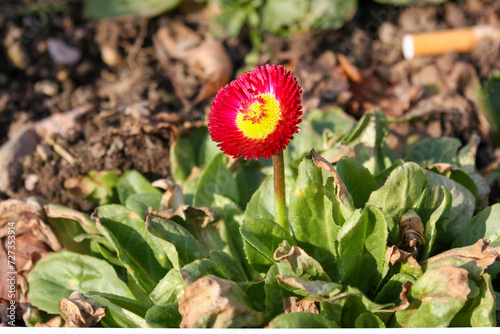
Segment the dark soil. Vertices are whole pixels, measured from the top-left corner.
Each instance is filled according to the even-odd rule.
[[[244,65],[244,56],[251,48],[248,38],[243,34],[241,38],[222,37],[221,42],[228,54],[233,69],[226,67],[220,81],[208,82],[193,64],[199,64],[189,57],[209,57],[215,51],[206,47],[189,54],[169,48],[161,31],[175,31],[174,42],[202,43],[209,25],[208,15],[202,6],[187,2],[179,9],[162,17],[148,20],[132,18],[95,22],[82,17],[82,0],[57,1],[60,6],[49,11],[32,11],[24,2],[4,1],[0,4],[0,139],[0,145],[27,126],[52,115],[83,107],[89,108],[73,130],[52,136],[53,142],[41,141],[33,153],[23,158],[23,174],[12,180],[4,196],[23,198],[34,196],[90,212],[95,204],[71,195],[71,181],[93,170],[125,170],[136,169],[153,179],[169,176],[169,147],[177,134],[204,120],[215,91]],[[338,105],[358,119],[367,109],[379,107],[389,116],[419,116],[423,121],[393,128],[390,139],[395,150],[399,149],[403,139],[416,132],[421,136],[456,136],[466,143],[472,134],[479,134],[482,139],[478,159],[479,167],[485,167],[494,160],[494,149],[487,130],[478,115],[477,100],[470,91],[476,81],[483,82],[496,69],[500,68],[499,45],[486,41],[472,54],[455,54],[414,59],[411,63],[403,59],[400,46],[403,33],[461,27],[485,23],[498,25],[499,1],[449,1],[441,6],[395,7],[376,4],[371,1],[361,1],[355,19],[340,30],[304,32],[286,39],[265,35],[260,63],[284,64],[297,76],[303,88],[304,111]],[[60,49],[58,53],[70,52],[60,61],[50,53],[49,38],[64,42],[71,50]],[[65,150],[72,159],[64,158],[55,148]],[[31,186],[26,185],[26,179],[35,180]]]

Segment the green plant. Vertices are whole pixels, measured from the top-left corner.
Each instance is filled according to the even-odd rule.
[[[428,138],[414,145],[403,160],[392,155],[385,143],[388,131],[388,119],[379,111],[369,112],[356,123],[338,109],[309,112],[301,125],[302,131],[285,151],[287,195],[289,232],[274,222],[271,167],[266,160],[249,161],[227,159],[210,139],[206,127],[192,129],[191,134],[179,137],[171,151],[173,183],[164,183],[165,192],[150,191],[152,185],[137,172],[127,172],[115,183],[120,203],[99,206],[91,217],[50,203],[45,209],[51,226],[80,242],[88,242],[90,246],[54,254],[38,262],[29,275],[29,297],[35,307],[50,313],[58,313],[58,302],[77,290],[107,309],[101,324],[113,327],[237,327],[269,325],[274,328],[291,327],[407,327],[496,326],[496,284],[500,270],[499,205],[484,207],[487,190],[475,167],[476,138],[462,148],[454,138]],[[322,155],[308,151],[313,147]]]

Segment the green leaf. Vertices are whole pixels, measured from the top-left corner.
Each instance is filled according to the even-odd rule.
[[[244,250],[250,264],[259,272],[267,272],[273,263],[277,262],[273,256],[274,252],[285,239],[291,246],[296,244],[290,234],[279,225],[273,221],[265,219],[256,219],[244,222],[240,228],[240,232],[244,241]]]
[[[222,152],[219,155],[215,156],[205,169],[197,186],[193,202],[195,207],[209,207],[214,208],[214,194],[218,194],[229,198],[238,204],[239,198],[237,184],[232,174],[226,167],[226,157]]]
[[[264,174],[259,170],[259,164],[252,160],[247,162],[239,168],[236,173],[235,178],[238,190],[239,196],[239,208],[245,209],[250,200],[259,187],[262,182],[264,178]]]
[[[487,274],[483,274],[481,280],[477,283],[480,291],[478,295],[468,300],[462,309],[458,312],[450,323],[450,327],[494,327],[497,325],[496,316],[496,303],[497,303],[490,276]]]
[[[325,296],[330,298],[338,294],[342,290],[343,286],[337,283],[321,281],[312,281],[305,278],[291,275],[276,275],[276,277],[282,286],[298,294],[304,294],[304,296]]]
[[[177,269],[173,268],[160,281],[150,295],[150,299],[154,302],[154,304],[159,306],[166,305],[171,303],[178,302],[183,293],[184,288],[184,284],[180,273]]]
[[[286,289],[281,285],[276,277],[278,275],[294,275],[290,268],[286,265],[282,263],[276,263],[270,267],[265,279],[265,283],[264,287],[265,293],[265,301],[266,313],[268,318],[272,318],[279,314],[284,312],[283,307],[283,300],[291,296],[295,295],[290,291]]]
[[[244,220],[258,219],[265,219],[274,220],[274,180],[272,176],[267,176],[264,180],[258,189],[254,193],[249,202],[246,208],[245,213]],[[285,187],[288,189],[296,181],[289,177],[285,177]],[[286,197],[287,205],[289,202],[289,196]]]
[[[87,175],[82,178],[79,185],[82,193],[85,198],[99,205],[103,205],[117,202],[116,188],[119,178],[117,171],[90,171]]]
[[[136,328],[146,328],[148,327],[144,318],[146,317],[147,307],[132,299],[107,293],[91,291],[86,294],[86,297],[97,302],[98,305],[106,308],[106,316],[100,321],[104,326],[109,327]]]
[[[159,210],[161,205],[162,195],[158,194],[141,193],[139,194],[133,194],[128,197],[125,203],[125,207],[133,211],[137,214],[144,220],[149,212],[153,210]]]
[[[455,316],[462,308],[465,304],[470,291],[467,270],[460,268],[456,268],[449,263],[445,263],[440,266],[429,269],[412,285],[410,292],[410,306],[405,310],[396,312],[390,323],[391,327],[447,327]]]
[[[484,209],[467,223],[457,235],[452,245],[453,248],[466,246],[474,244],[478,240],[482,238],[488,239],[492,241],[491,246],[500,246],[500,226],[498,223],[500,220],[500,204],[495,204]]]
[[[405,282],[409,281],[413,283],[417,280],[414,277],[404,273],[397,273],[390,278],[384,285],[377,295],[374,301],[377,303],[392,303],[399,304],[401,301],[399,296],[402,290],[402,287]]]
[[[153,306],[147,311],[145,319],[147,324],[150,328],[179,328],[180,324],[182,320],[182,317],[178,311],[178,303],[177,302],[159,306]]]
[[[140,194],[144,193],[151,194],[162,194],[160,190],[152,186],[151,184],[142,174],[135,170],[130,170],[125,172],[119,180],[117,185],[117,189],[119,198],[121,204],[125,205],[128,197],[133,194]]]
[[[170,153],[172,176],[177,183],[182,183],[187,180],[190,175],[196,170],[200,168],[204,168],[215,156],[221,153],[216,143],[211,140],[207,126],[195,128],[189,129],[189,134],[179,136],[171,148]]]
[[[333,204],[331,199],[326,195],[324,186],[325,182],[329,182],[326,175],[323,170],[315,166],[310,158],[305,158],[299,167],[299,174],[297,178],[295,189],[290,192],[289,218],[290,226],[299,246],[318,261],[332,279],[336,276],[336,240],[339,227],[335,222],[333,216]]]
[[[339,269],[341,276],[341,282],[357,287],[362,291],[366,293],[378,286],[384,277],[388,269],[388,265],[386,261],[387,227],[387,223],[381,211],[375,207],[368,206],[361,212],[355,212],[345,223],[338,232],[339,251]]]
[[[424,170],[416,164],[412,162],[408,162],[396,168],[391,172],[384,185],[380,188],[372,193],[366,204],[380,208],[387,220],[390,240],[396,245],[400,240],[400,234],[398,222],[400,216],[410,209],[414,209],[418,206],[422,194],[427,184],[427,179]],[[419,210],[414,210],[421,216]]]
[[[210,251],[210,259],[217,267],[223,275],[223,278],[237,282],[241,282],[246,281],[245,273],[240,266],[231,256],[224,252],[220,251]]]
[[[419,5],[429,4],[433,4],[435,5],[443,3],[447,1],[448,0],[373,0],[376,2],[383,4],[387,4],[397,6]]]
[[[167,272],[170,266],[167,256],[160,242],[146,231],[143,220],[138,217],[136,213],[120,205],[107,205],[96,208],[94,215],[97,220],[97,227],[101,233],[113,247],[119,259],[140,287],[148,293],[152,291],[158,282]]]
[[[387,138],[389,130],[388,120],[383,112],[378,110],[368,112],[360,119],[355,128],[343,137],[344,144],[354,148],[356,153],[356,159],[366,167],[374,175],[378,174],[392,164],[391,158],[387,156],[385,140]]]
[[[351,287],[347,287],[344,293],[342,293],[331,299],[322,301],[320,314],[335,322],[340,327],[346,327],[350,328],[355,327],[356,320],[362,313],[373,313],[388,307],[393,307],[395,304],[381,304],[375,303],[368,298],[356,288]],[[383,313],[379,313],[379,317],[383,315]]]
[[[272,320],[269,324],[269,328],[337,328],[337,326],[331,321],[325,317],[318,314],[311,313],[307,312],[296,312],[294,313],[284,313],[279,315]]]
[[[405,161],[412,161],[417,163],[423,167],[427,167],[436,163],[448,163],[453,165],[457,165],[457,152],[462,143],[457,138],[443,137],[430,137],[432,138],[427,138],[417,143],[410,151]]]
[[[178,6],[181,0],[146,0],[142,1],[130,0],[90,0],[85,4],[84,11],[86,16],[92,19],[96,19],[115,18],[123,16],[134,16],[147,17],[147,18],[156,16],[162,13],[173,9]]]
[[[386,327],[383,321],[376,315],[372,313],[366,312],[360,315],[356,318],[355,325],[356,328],[386,328]]]
[[[284,0],[267,0],[261,10],[262,24],[262,28],[273,33],[280,33],[285,35],[303,30],[308,30],[316,28],[331,28],[335,29],[340,28],[343,24],[351,19],[356,10],[356,1],[351,0],[343,1],[314,0],[305,2],[297,0],[291,2]]]
[[[310,122],[315,132],[321,135],[327,130],[331,131],[335,133],[341,133],[346,132],[352,128],[356,122],[354,118],[345,112],[341,108],[334,107],[324,110],[314,110],[309,112],[303,117],[304,121]],[[311,150],[309,149],[307,152]]]
[[[201,277],[208,275],[213,275],[221,278],[225,278],[223,273],[219,269],[217,265],[212,261],[208,259],[202,259],[200,260],[196,260],[184,266],[180,271],[181,276],[185,287],[188,287]]]
[[[451,210],[449,219],[446,222],[446,231],[437,234],[435,243],[444,244],[449,243],[456,238],[457,234],[472,217],[475,209],[475,199],[472,193],[462,185],[441,175],[425,170],[425,174],[427,179],[427,186],[432,189],[438,189],[442,187],[446,188],[452,196]],[[423,219],[426,219],[427,215],[423,214],[416,210]]]
[[[178,270],[187,264],[192,262],[197,259],[202,259],[208,257],[208,250],[198,241],[184,228],[178,224],[168,219],[159,216],[149,215],[146,221],[146,228],[149,233],[160,239],[160,242],[173,266]]]
[[[343,157],[337,162],[336,167],[338,174],[346,186],[353,200],[353,203],[356,208],[362,208],[370,196],[372,192],[376,190],[378,186],[373,175],[362,165],[354,159],[347,157]]]
[[[423,253],[420,259],[423,260],[427,259],[432,253],[432,249],[435,241],[436,236],[439,231],[446,231],[446,221],[450,218],[452,201],[452,197],[449,191],[445,187],[441,186],[441,190],[444,196],[437,196],[442,197],[440,204],[436,203],[438,206],[425,223],[424,228],[424,232],[425,248]],[[426,202],[424,198],[421,203],[421,204]]]
[[[491,241],[490,246],[494,247],[496,246],[500,246],[500,227],[498,223],[500,220],[500,204],[495,204],[486,208],[469,221],[458,234],[452,244],[452,248],[462,247],[474,244],[478,240],[483,238]],[[488,267],[487,271],[494,279],[500,272],[500,262],[497,261]]]
[[[105,261],[97,259],[93,257],[70,252],[63,252],[59,253],[53,253],[47,257],[40,260],[30,272],[28,278],[29,289],[28,296],[32,304],[38,308],[49,313],[59,313],[58,303],[61,298],[68,298],[71,293],[77,290],[86,295],[90,291],[95,291],[115,294],[124,297],[133,298],[133,295],[127,287],[125,283],[119,279],[111,265]]]

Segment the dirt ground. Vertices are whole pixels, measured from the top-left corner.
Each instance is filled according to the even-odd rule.
[[[75,180],[93,170],[125,170],[136,169],[152,178],[169,177],[169,146],[177,134],[204,120],[217,89],[232,79],[244,65],[244,57],[252,48],[244,32],[240,38],[223,36],[216,41],[207,34],[211,13],[204,6],[186,1],[174,12],[152,19],[127,18],[116,20],[90,21],[82,16],[82,1],[57,1],[62,6],[50,11],[29,11],[25,2],[0,1],[0,146],[0,161],[13,156],[15,161],[4,168],[0,181],[1,198],[39,196],[47,200],[90,212],[95,204],[74,196],[73,187]],[[400,149],[401,141],[413,132],[425,136],[456,136],[466,143],[473,133],[482,137],[477,164],[482,169],[495,161],[495,147],[488,133],[488,124],[480,117],[474,85],[485,81],[495,69],[500,69],[500,45],[490,41],[484,42],[472,54],[451,54],[405,61],[401,53],[401,40],[404,33],[463,27],[479,24],[499,25],[500,1],[450,1],[440,6],[391,7],[361,0],[356,17],[342,29],[304,32],[286,39],[265,35],[259,64],[270,63],[286,65],[297,77],[303,89],[304,111],[338,105],[358,119],[367,109],[380,108],[390,117],[420,117],[423,121],[393,128],[390,140],[395,151]]]

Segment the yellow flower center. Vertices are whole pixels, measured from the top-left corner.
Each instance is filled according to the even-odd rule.
[[[236,124],[239,130],[241,130],[245,136],[254,139],[265,139],[276,129],[281,117],[281,112],[279,103],[272,94],[261,94],[243,103],[236,118]]]

